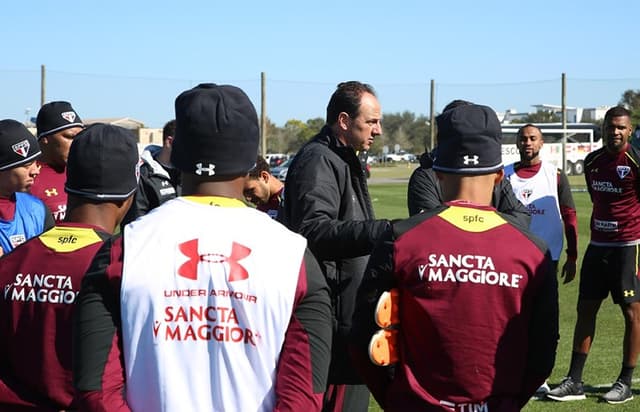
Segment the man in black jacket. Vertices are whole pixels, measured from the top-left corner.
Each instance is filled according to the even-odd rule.
[[[443,204],[442,197],[441,188],[435,172],[432,168],[435,153],[423,153],[420,159],[420,166],[414,170],[410,178],[407,191],[407,203],[410,216],[439,207]],[[499,211],[511,215],[516,219],[519,226],[524,228],[528,228],[530,223],[531,217],[527,208],[515,197],[511,185],[507,179],[503,179],[494,187],[492,201],[492,205]]]
[[[365,176],[355,151],[368,150],[374,139],[382,133],[380,105],[372,86],[355,81],[340,83],[327,105],[327,123],[320,132],[300,149],[288,170],[284,193],[284,207],[278,218],[291,229],[298,232],[307,238],[309,247],[320,263],[331,290],[335,330],[328,388],[325,395],[323,411],[368,411],[369,392],[355,372],[349,359],[346,346],[354,310],[356,293],[371,251],[376,241],[391,226],[387,220],[375,220]]]
[[[163,143],[161,147],[154,145],[147,147],[141,155],[140,179],[134,202],[122,223],[122,227],[130,222],[147,213],[161,204],[180,195],[180,172],[172,166],[170,159],[176,126],[175,119],[165,123],[163,130]]]
[[[437,152],[437,147],[431,153],[425,152],[420,159],[420,166],[414,170],[409,181],[407,195],[407,203],[410,216],[440,207],[443,202],[441,188],[437,176],[432,168]],[[523,228],[529,228],[531,217],[529,211],[515,196],[508,179],[502,179],[493,189],[492,205],[499,211],[513,216],[516,220],[518,225]],[[445,106],[442,113],[460,106],[472,105],[472,103],[464,100],[456,99]]]

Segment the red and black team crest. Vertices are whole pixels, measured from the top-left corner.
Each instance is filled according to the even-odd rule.
[[[11,147],[14,152],[19,155],[26,158],[28,154],[30,148],[30,144],[28,140],[24,140],[12,145]]]
[[[72,111],[69,111],[61,113],[61,117],[69,122],[69,123],[73,123],[75,121],[76,117],[76,113]]]
[[[199,254],[198,249],[198,239],[193,239],[182,243],[181,242],[178,246],[180,252],[189,259],[178,268],[178,275],[189,279],[196,280],[198,265],[201,262],[205,262],[219,264],[226,264],[228,267],[228,282],[244,280],[249,277],[247,270],[238,262],[250,255],[251,249],[236,242],[232,242],[231,253],[229,257],[219,253],[209,253]]]
[[[526,201],[528,201],[533,192],[533,190],[531,189],[523,189],[521,192],[521,194],[522,198]]]
[[[617,166],[616,170],[619,177],[622,179],[628,175],[631,170],[632,169],[628,166]]]

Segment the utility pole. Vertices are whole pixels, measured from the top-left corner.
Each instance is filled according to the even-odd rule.
[[[40,104],[41,108],[45,103],[46,99],[45,93],[46,89],[46,74],[45,65],[41,65],[41,89]]]
[[[266,73],[261,71],[261,116],[260,127],[261,149],[261,155],[263,158],[266,157],[267,147],[267,132],[266,97]]]
[[[562,72],[561,85],[561,94],[562,126],[563,131],[562,146],[562,167],[566,174],[571,174],[567,172],[566,149],[566,136],[567,118],[566,111],[566,74]]]
[[[435,83],[434,79],[431,79],[430,84],[430,142],[429,151],[433,150],[436,144],[435,139],[435,132],[436,134],[435,125]],[[427,146],[425,141],[425,148]]]

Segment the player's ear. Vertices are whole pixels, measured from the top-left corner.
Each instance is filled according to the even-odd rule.
[[[494,182],[496,185],[502,181],[504,177],[504,169],[500,169],[496,174]]]

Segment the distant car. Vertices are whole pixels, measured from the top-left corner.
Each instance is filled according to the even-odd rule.
[[[270,171],[272,175],[282,181],[286,179],[287,172],[289,166],[293,160],[293,157],[290,157],[290,158],[279,165],[274,167],[273,168],[272,166]]]
[[[405,152],[400,152],[398,153],[390,153],[385,156],[385,161],[390,163],[395,162],[416,162],[418,157],[414,154]]]
[[[370,178],[370,169],[371,169],[370,165],[368,161],[369,157],[367,151],[362,151],[357,153],[357,155],[364,173],[367,179]]]
[[[404,158],[402,154],[390,153],[386,155],[385,154],[384,161],[390,163],[395,162],[399,162],[404,160]]]
[[[274,167],[279,166],[286,161],[289,157],[288,155],[281,153],[272,153],[266,155],[265,158],[270,167]]]
[[[407,161],[412,163],[417,162],[417,157],[415,154],[407,153],[403,155],[403,160]]]

